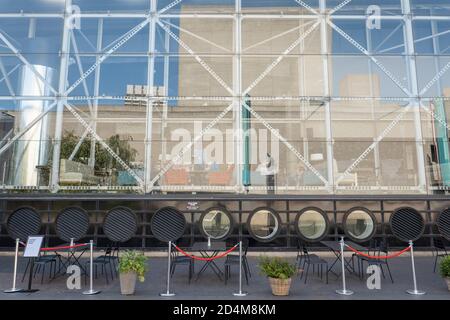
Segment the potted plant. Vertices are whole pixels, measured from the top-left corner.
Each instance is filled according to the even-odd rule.
[[[445,256],[447,257],[443,258],[440,264],[440,272],[442,276],[445,280],[447,284],[448,289],[450,292],[450,256]]]
[[[130,295],[134,294],[135,290],[136,281],[138,278],[140,282],[144,282],[145,278],[145,274],[147,271],[147,263],[146,265],[147,257],[143,253],[133,250],[129,250],[124,252],[121,256],[119,260],[118,268],[120,279],[121,294],[126,295]]]
[[[292,264],[282,259],[278,258],[261,257],[259,263],[259,268],[262,274],[268,277],[270,285],[272,290],[272,294],[276,296],[285,296],[289,295],[290,285],[291,287],[292,276],[295,275],[296,271],[295,265]]]

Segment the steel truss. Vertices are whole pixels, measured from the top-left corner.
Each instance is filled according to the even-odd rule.
[[[1,82],[5,82],[11,97],[0,97],[0,100],[54,100],[48,109],[35,118],[30,124],[7,141],[0,149],[0,155],[8,149],[47,114],[56,108],[55,145],[54,149],[51,187],[55,192],[62,188],[58,185],[59,161],[63,108],[67,109],[86,130],[69,158],[74,157],[84,139],[90,134],[92,138],[89,165],[93,166],[95,159],[95,142],[99,142],[111,155],[136,181],[140,192],[149,192],[165,187],[155,186],[168,170],[206,134],[232,110],[238,116],[244,107],[297,157],[307,168],[319,178],[329,192],[334,192],[339,187],[339,183],[357,167],[397,125],[408,111],[413,110],[416,124],[417,156],[419,167],[419,188],[422,192],[426,190],[426,182],[421,131],[420,108],[450,130],[446,121],[438,116],[423,103],[433,98],[421,98],[450,70],[450,62],[440,69],[432,79],[421,89],[417,87],[417,71],[415,65],[414,43],[426,40],[428,37],[414,40],[412,33],[412,20],[449,21],[450,17],[433,17],[411,16],[410,0],[402,0],[402,15],[380,16],[381,20],[395,20],[404,22],[405,46],[407,50],[408,70],[410,77],[409,88],[404,86],[401,81],[380,62],[376,55],[355,40],[335,24],[332,20],[351,19],[366,20],[368,16],[358,15],[334,15],[353,0],[346,0],[330,10],[326,9],[326,0],[320,0],[320,9],[316,10],[301,0],[293,0],[307,10],[308,14],[297,15],[257,14],[242,14],[240,0],[236,0],[235,12],[231,14],[201,14],[169,13],[171,9],[184,1],[176,0],[158,11],[155,0],[150,0],[150,13],[107,13],[80,13],[79,18],[99,19],[99,32],[97,37],[96,62],[85,71],[82,65],[75,35],[65,24],[61,54],[59,88],[55,88],[36,70],[0,29],[0,39],[23,64],[30,68],[33,73],[54,95],[49,97],[17,97],[9,78],[19,65],[10,70],[6,70],[0,57]],[[330,97],[328,82],[324,84],[325,97],[250,97],[251,101],[279,101],[286,100],[311,101],[323,101],[325,106],[327,141],[328,177],[326,178],[284,137],[242,99],[248,94],[308,37],[320,25],[320,33],[324,72],[324,79],[328,78],[327,51],[327,26],[339,34],[373,62],[405,95],[405,97],[377,98],[366,98],[370,100],[405,101],[409,102],[364,152],[338,177],[333,177],[333,136],[331,128],[330,101],[353,100],[365,100],[362,98]],[[149,25],[148,94],[143,99],[147,104],[145,155],[145,177],[140,177],[109,147],[97,133],[97,112],[99,100],[123,100],[125,97],[111,96],[99,96],[99,77],[101,64],[126,43]],[[153,107],[156,100],[160,101],[181,100],[207,100],[226,101],[231,103],[166,165],[152,179],[151,170],[152,120]],[[154,92],[154,68],[155,60],[156,26],[158,26],[184,49],[213,78],[228,92],[229,96],[219,97],[170,97],[166,91],[164,96],[156,98]],[[287,48],[244,90],[241,85],[240,55],[251,48],[263,44],[310,25],[312,25],[305,31]],[[169,22],[170,18],[216,18],[233,19],[237,31],[234,52],[192,32],[177,26]],[[232,85],[228,84],[193,49],[171,30],[173,28],[190,35],[236,57],[235,66],[235,75]],[[240,25],[244,19],[298,19],[311,20],[304,24],[271,37],[247,48],[242,48]],[[103,20],[115,18],[140,18],[144,20],[102,49]],[[71,1],[67,1],[65,14],[0,14],[0,18],[61,18],[65,21],[73,17],[69,11]],[[80,77],[72,85],[67,85],[70,48],[72,47]],[[69,101],[86,100],[89,107],[89,121],[84,120]],[[95,72],[95,85],[93,96],[89,92],[86,79]],[[86,96],[77,97],[69,96],[80,84]],[[239,178],[235,191],[243,191]],[[449,32],[445,31],[431,36],[435,38]],[[237,141],[237,151],[241,146],[238,136]],[[400,25],[388,37],[399,30]],[[382,50],[386,52],[396,47]]]

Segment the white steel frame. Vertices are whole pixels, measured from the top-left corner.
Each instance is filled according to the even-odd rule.
[[[65,12],[44,14],[30,13],[0,13],[0,19],[15,18],[58,18],[64,21],[60,57],[60,74],[58,88],[54,88],[34,68],[0,29],[0,43],[12,52],[0,55],[0,83],[4,81],[11,96],[0,96],[0,100],[49,100],[53,102],[47,110],[41,114],[24,129],[1,143],[0,155],[8,149],[47,114],[56,110],[52,172],[50,188],[54,193],[60,190],[132,190],[145,193],[155,190],[212,191],[228,191],[241,192],[245,190],[241,182],[242,144],[242,134],[237,134],[235,138],[236,185],[227,187],[201,186],[176,187],[155,185],[177,160],[182,158],[207,132],[232,111],[235,130],[240,133],[242,109],[245,108],[291,151],[302,163],[322,181],[322,187],[277,187],[279,191],[312,190],[334,192],[341,189],[360,190],[373,188],[377,190],[403,190],[427,192],[428,187],[425,167],[421,121],[421,109],[450,129],[445,120],[438,117],[426,105],[433,98],[423,98],[424,94],[450,70],[450,62],[440,69],[437,64],[437,73],[422,90],[418,86],[414,44],[431,38],[437,51],[436,38],[450,31],[435,32],[429,37],[414,39],[412,21],[450,21],[450,16],[414,16],[411,11],[410,0],[401,0],[402,15],[381,15],[379,19],[400,21],[400,25],[388,37],[403,27],[405,47],[409,80],[408,88],[377,59],[377,55],[355,40],[332,21],[355,19],[365,21],[368,17],[364,15],[353,15],[335,14],[353,1],[345,0],[333,9],[327,9],[327,0],[319,0],[319,8],[313,8],[301,0],[292,0],[306,10],[306,14],[261,14],[243,13],[241,0],[235,0],[234,13],[195,13],[171,12],[172,8],[184,1],[175,0],[159,11],[157,0],[149,0],[150,11],[143,13],[127,13],[115,12],[101,13],[81,12],[80,19],[98,19],[97,44],[95,48],[95,63],[85,72],[82,65],[74,30],[69,30],[67,21],[71,18],[71,0],[66,0]],[[244,97],[249,93],[286,57],[310,35],[318,27],[320,31],[324,95],[320,97],[305,96],[291,97],[251,97],[251,101],[277,101],[290,100],[323,102],[325,119],[327,167],[327,177],[323,176],[302,154],[265,119],[246,103]],[[109,147],[97,133],[97,115],[100,100],[125,100],[120,96],[99,96],[101,65],[132,37],[148,26],[149,33],[147,92],[146,98],[136,98],[147,102],[145,142],[144,176],[140,177]],[[405,101],[409,102],[365,151],[339,176],[334,177],[332,117],[330,107],[331,101],[362,101],[366,100]],[[339,182],[354,170],[383,140],[411,109],[414,114],[416,149],[418,168],[418,185],[407,187],[340,187]],[[156,101],[164,101],[165,106],[170,100],[214,100],[229,103],[227,107],[167,164],[157,173],[151,173],[153,110]],[[59,165],[64,109],[69,110],[85,129],[78,144],[69,159],[75,156],[83,140],[91,134],[91,151],[89,165],[93,167],[95,159],[95,145],[98,141],[138,183],[137,187],[103,186],[67,187],[59,186]],[[406,97],[376,98],[331,97],[329,80],[328,51],[328,33],[329,28],[343,37],[342,41],[348,41],[374,64],[404,93]],[[229,96],[215,97],[172,97],[166,91],[163,97],[155,97],[154,86],[155,57],[161,53],[156,52],[156,30],[158,26],[165,31],[166,48],[170,42],[169,37],[188,53],[176,56],[191,56],[225,89]],[[309,26],[292,44],[278,55],[247,89],[242,87],[242,55],[251,48],[298,30],[298,28]],[[170,18],[191,19],[233,19],[233,51],[171,23]],[[246,48],[242,47],[242,22],[247,19],[300,19],[307,22]],[[9,77],[19,66],[6,70],[2,61],[2,55],[15,56],[35,74],[55,96],[28,97],[16,95]],[[233,56],[233,84],[228,84],[201,58],[209,55],[197,53],[172,30],[177,29],[209,44],[222,51],[222,56]],[[103,23],[105,19],[116,19],[120,18],[135,18],[144,20],[107,46],[103,48]],[[74,56],[81,77],[70,86],[67,81],[70,55]],[[72,102],[81,100],[87,101],[89,108],[88,121],[80,115]],[[91,96],[85,79],[94,72],[94,89]],[[168,58],[171,54],[165,53],[164,82],[168,84]],[[83,86],[84,96],[70,96],[79,85]],[[34,188],[29,186],[2,186],[6,189]],[[259,190],[265,187],[250,187],[251,190]],[[394,47],[380,51],[387,52],[398,47]],[[134,54],[119,54],[127,57]]]

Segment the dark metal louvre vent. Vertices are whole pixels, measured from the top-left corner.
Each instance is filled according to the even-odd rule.
[[[86,211],[80,208],[76,207],[69,207],[62,210],[58,216],[56,220],[56,233],[60,239],[69,242],[73,238],[74,241],[77,241],[85,236],[88,230],[89,226],[89,217]]]
[[[423,235],[425,228],[424,220],[421,214],[417,210],[408,207],[404,207],[395,210],[390,219],[390,224],[392,232],[398,239],[406,242],[410,240],[414,241],[418,239]]]
[[[450,208],[448,208],[441,212],[437,220],[437,226],[440,234],[446,238],[448,240],[450,240]]]
[[[108,239],[114,242],[125,242],[129,240],[136,234],[137,228],[137,219],[135,214],[129,208],[123,207],[116,207],[109,211],[104,220],[103,230],[105,234]]]
[[[180,211],[175,208],[171,207],[165,207],[156,211],[152,218],[151,223],[151,230],[154,236],[159,240],[165,242],[178,240],[184,233],[186,225],[186,220],[184,215]]]
[[[41,228],[41,218],[38,212],[31,208],[26,207],[15,210],[8,218],[6,227],[9,234],[11,238],[15,239],[19,238],[21,241],[26,242],[29,236],[38,234]]]

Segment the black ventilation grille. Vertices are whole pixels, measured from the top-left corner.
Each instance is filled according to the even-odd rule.
[[[156,211],[152,218],[151,223],[151,230],[154,236],[159,240],[165,242],[178,240],[184,233],[186,225],[186,220],[184,215],[180,211],[175,208],[171,207],[166,207],[160,209]]]
[[[437,226],[440,234],[448,240],[450,240],[450,208],[449,208],[442,211],[437,220]]]
[[[19,238],[21,241],[26,242],[29,236],[38,234],[41,228],[41,218],[38,212],[31,208],[20,208],[12,213],[8,218],[6,227],[9,234],[11,238],[15,239]]]
[[[420,238],[424,233],[425,226],[423,217],[418,211],[412,208],[404,207],[406,208],[400,208],[395,210],[390,219],[390,224],[392,232],[397,239],[408,242],[410,240],[414,241]]]
[[[129,208],[123,207],[117,207],[108,212],[104,220],[103,230],[105,234],[108,239],[114,242],[125,242],[129,240],[136,234],[137,228],[137,221],[136,216]]]
[[[77,241],[82,238],[85,237],[89,227],[89,217],[86,211],[80,208],[76,207],[69,207],[62,210],[58,216],[56,220],[56,233],[61,240],[68,242],[73,238],[74,241]]]

